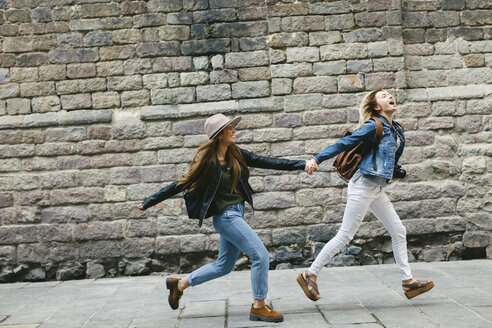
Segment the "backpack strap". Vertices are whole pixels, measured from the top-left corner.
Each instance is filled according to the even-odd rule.
[[[396,121],[393,121],[393,123],[395,123],[400,126],[403,132],[404,132],[404,126],[400,123]]]
[[[383,124],[381,120],[377,117],[372,117],[372,119],[376,122],[377,126],[376,131],[374,138],[376,142],[379,142],[381,140],[383,133]]]

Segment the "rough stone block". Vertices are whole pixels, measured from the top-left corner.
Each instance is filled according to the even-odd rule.
[[[50,63],[55,64],[80,63],[87,62],[94,62],[98,60],[98,53],[96,49],[82,48],[84,49],[59,49],[51,50],[48,55]]]
[[[24,97],[30,97],[52,95],[56,94],[55,88],[55,84],[52,82],[39,82],[35,83],[24,83],[20,85],[21,89],[21,96]]]
[[[183,12],[181,13],[169,13],[167,16],[167,24],[170,25],[189,25],[193,24],[193,18],[192,13]]]
[[[188,40],[190,37],[190,27],[188,26],[161,26],[159,29],[159,36],[161,40]]]
[[[43,223],[56,223],[54,224],[73,222],[71,223],[87,222],[89,217],[87,207],[79,206],[72,206],[68,207],[54,207],[46,208],[41,210],[41,218]]]
[[[66,69],[65,65],[47,65],[43,66],[39,66],[39,78],[41,81],[58,80],[62,80],[66,78]]]
[[[156,42],[142,43],[137,46],[136,51],[137,55],[140,57],[163,56],[176,56],[180,55],[180,42],[176,41],[169,41],[165,42]]]
[[[276,114],[274,117],[275,127],[289,127],[289,128],[301,126],[302,124],[302,118],[300,114]]]
[[[87,34],[86,33],[84,40],[84,45],[90,47],[104,46],[108,46],[112,45],[113,42],[112,37],[112,33],[110,32],[91,32]]]
[[[61,112],[57,113],[58,120],[60,124],[66,125],[89,124],[100,123],[104,123],[111,122],[112,116],[111,110],[79,110],[75,111],[66,113]]]
[[[315,75],[336,75],[345,74],[346,72],[346,64],[344,60],[340,60],[338,61],[321,62],[315,63],[313,65],[313,71]]]
[[[92,94],[92,105],[94,109],[112,108],[121,106],[120,105],[120,98],[118,93],[116,92],[97,92]]]
[[[10,193],[0,193],[0,208],[10,207],[14,205],[14,199],[12,194]]]
[[[180,252],[180,238],[175,236],[164,236],[162,237],[157,237],[156,240],[155,253],[161,255],[176,254]]]
[[[465,9],[465,0],[443,0],[442,7],[443,10],[461,10]]]
[[[97,222],[86,224],[80,224],[74,226],[73,235],[75,240],[78,241],[106,240],[117,239],[123,238],[123,231],[122,222]]]
[[[160,57],[155,59],[153,69],[156,73],[157,72],[190,71],[193,67],[192,57],[185,56],[187,57]]]
[[[335,77],[321,76],[316,77],[299,77],[294,80],[293,89],[295,93],[333,93],[337,91],[337,80]]]
[[[89,126],[87,132],[88,139],[98,139],[107,140],[111,139],[111,127],[109,126],[99,126],[95,125],[97,126]]]
[[[405,64],[404,62],[404,58],[380,58],[378,59],[374,59],[373,61],[374,71],[378,72],[379,71],[398,71],[404,69]]]
[[[348,59],[367,58],[368,52],[367,45],[362,43],[353,43],[349,44],[337,44],[322,46],[320,48],[321,60],[323,61],[344,59]]]
[[[181,85],[183,86],[194,85],[206,84],[209,80],[209,76],[207,72],[201,71],[197,72],[193,72],[181,73],[180,76]]]
[[[230,39],[226,38],[222,39],[199,40],[189,41],[183,41],[181,47],[181,52],[185,55],[203,55],[221,53],[226,53],[230,51]]]
[[[85,94],[63,95],[61,97],[61,104],[63,109],[68,110],[91,108],[91,94],[87,93],[83,93]]]
[[[112,76],[107,78],[108,84],[108,90],[114,90],[118,91],[129,90],[133,90],[140,89],[142,86],[142,77],[139,75],[135,75],[133,76],[128,76],[122,77]]]
[[[182,87],[184,88],[179,88],[157,89],[151,91],[151,98],[152,104],[166,104],[189,103],[195,101],[195,88],[191,87]],[[198,97],[198,91],[197,94]]]
[[[270,90],[268,81],[258,81],[254,82],[239,82],[232,84],[232,98],[246,98],[265,97],[270,95]]]
[[[304,114],[303,120],[306,125],[332,124],[335,123],[346,123],[346,111],[324,110],[320,111],[316,111],[306,112]]]
[[[243,51],[247,51],[264,50],[268,49],[268,42],[266,37],[254,37],[252,38],[241,38],[239,41],[239,45],[241,50]]]
[[[357,13],[353,16],[355,16],[355,22],[356,26],[363,27],[373,27],[375,26],[380,27],[385,25],[386,23],[386,17],[385,12],[364,12],[360,13]]]
[[[141,14],[146,12],[146,2],[142,1],[126,1],[121,4],[121,14],[124,15],[132,15]]]
[[[223,100],[231,98],[231,86],[228,84],[220,84],[216,85],[197,86],[196,89],[197,101],[212,101]]]
[[[68,33],[64,34],[61,34],[57,35],[57,39],[58,45],[61,48],[73,48],[80,47],[83,45],[83,41],[82,34],[80,33]]]
[[[7,108],[7,113],[8,115],[29,114],[31,111],[31,104],[29,99],[25,98],[12,98],[6,100]]]
[[[271,85],[273,95],[283,95],[290,94],[292,90],[292,82],[290,79],[284,78],[279,78],[277,79],[272,79],[272,87]]]
[[[275,48],[282,48],[289,47],[304,46],[308,45],[309,41],[309,37],[307,33],[303,32],[296,32],[292,33],[276,33],[269,36],[269,43],[270,47]]]
[[[293,48],[288,48],[287,51],[287,62],[318,62],[319,60],[319,48],[315,47],[297,47]]]
[[[114,3],[92,3],[90,4],[85,4],[80,6],[79,11],[80,17],[85,18],[104,17],[113,16],[117,16],[120,14],[120,10],[118,4]]]
[[[264,66],[269,64],[268,53],[265,51],[252,51],[254,52],[240,53],[230,53],[225,55],[225,67],[228,68],[249,67],[256,66]]]
[[[74,127],[72,128],[51,128],[46,130],[46,135],[45,137],[47,142],[68,141],[80,141],[85,139],[86,135],[85,128]]]
[[[365,73],[373,71],[373,62],[370,60],[348,60],[346,66],[347,64],[347,72],[350,73]],[[341,74],[345,73],[346,72],[342,72]]]
[[[322,106],[322,94],[308,94],[306,95],[289,95],[284,97],[284,110],[287,112],[309,110],[319,110]]]
[[[68,157],[58,157],[56,163],[56,168],[60,170],[79,170],[86,169],[90,168],[90,161],[89,157],[75,156],[70,156]]]
[[[44,53],[31,53],[29,54],[23,54],[18,57],[17,58],[17,66],[30,66],[35,67],[43,65],[48,64],[48,56]]]
[[[106,79],[102,78],[95,78],[91,79],[68,80],[56,82],[56,88],[58,94],[65,94],[78,93],[81,89],[87,92],[106,91]],[[125,78],[119,78],[121,79],[116,81],[122,82]]]
[[[238,72],[234,70],[217,70],[219,71],[214,71],[210,72],[210,81],[212,84],[229,83],[237,82],[238,80]]]
[[[485,59],[484,54],[469,54],[471,55],[467,55],[463,56],[464,64],[465,62],[466,67],[481,67],[485,66]]]
[[[365,86],[366,90],[373,90],[377,88],[393,88],[395,82],[394,73],[371,73],[365,75]]]
[[[10,69],[10,80],[13,82],[34,82],[38,81],[39,78],[38,73],[38,69],[33,67],[14,67]]]
[[[120,241],[111,241],[102,240],[98,241],[91,241],[80,243],[80,258],[85,259],[98,259],[113,258],[117,258],[121,256],[121,248]],[[90,267],[88,273],[87,272],[88,277],[95,278],[99,278],[105,275],[103,265],[98,265],[94,268],[91,266],[95,265],[91,262]]]
[[[353,28],[355,25],[354,18],[353,14],[350,13],[348,14],[330,15],[325,17],[325,22],[326,30],[332,31],[335,30],[345,30]]]
[[[99,53],[101,61],[102,60],[106,60],[127,59],[135,56],[135,47],[131,45],[127,45],[129,46],[119,46],[105,47],[99,48]]]
[[[300,76],[307,76],[312,75],[313,69],[312,64],[308,63],[298,63],[294,64],[287,64],[271,65],[271,74],[273,78],[292,78]]]
[[[148,105],[150,101],[150,97],[149,92],[148,90],[137,90],[135,91],[123,91],[121,94],[121,106],[124,107],[130,107]]]
[[[310,31],[321,31],[325,30],[325,20],[324,16],[296,16],[292,17],[282,17],[282,31],[288,32],[305,31],[303,32]],[[329,28],[327,24],[326,29],[332,30],[332,28]],[[335,17],[344,16],[342,15],[336,15]]]
[[[102,77],[112,76],[119,75],[124,75],[125,68],[126,64],[125,66],[122,61],[111,61],[107,62],[98,62],[96,65],[97,76]]]

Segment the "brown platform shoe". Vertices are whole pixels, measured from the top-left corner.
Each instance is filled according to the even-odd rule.
[[[258,309],[254,307],[252,303],[250,314],[250,320],[253,321],[277,322],[282,322],[283,320],[283,316],[282,314],[275,311],[270,307],[267,304],[263,307]]]
[[[172,309],[178,309],[179,305],[179,301],[181,297],[184,293],[178,289],[178,283],[180,279],[176,278],[167,278],[166,281],[166,285],[169,290],[168,302]]]

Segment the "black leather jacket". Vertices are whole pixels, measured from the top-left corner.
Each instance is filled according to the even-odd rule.
[[[203,186],[190,191],[185,192],[184,197],[188,214],[190,218],[199,220],[199,226],[201,226],[204,218],[206,218],[208,209],[214,197],[220,181],[221,173],[221,168],[219,160],[209,182]],[[242,154],[248,166],[268,169],[289,170],[300,170],[305,168],[305,161],[301,160],[291,160],[265,157],[257,155],[240,148]],[[142,203],[144,210],[183,191],[182,187],[177,185],[179,181],[175,181],[149,197]],[[246,171],[241,165],[241,176],[240,181],[249,203],[253,206],[253,201],[251,195],[253,191],[248,181],[248,176]]]

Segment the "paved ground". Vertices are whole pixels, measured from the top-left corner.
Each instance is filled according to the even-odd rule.
[[[169,309],[164,277],[154,276],[56,282],[0,284],[0,328],[82,328],[100,327],[105,328],[161,328],[174,327],[211,328],[268,327],[341,327],[373,328],[380,327],[492,327],[492,261],[476,260],[472,261],[423,263],[412,263],[413,273],[416,278],[432,278],[436,284],[433,291],[408,301],[403,295],[396,266],[391,264],[372,266],[337,268],[327,268],[320,273],[319,283],[322,299],[315,303],[305,297],[295,280],[300,270],[279,270],[270,272],[270,288],[269,301],[275,309],[283,313],[286,321],[278,324],[268,324],[248,321],[251,300],[249,271],[234,272],[227,276],[187,290],[182,300],[180,309],[174,311]]]

